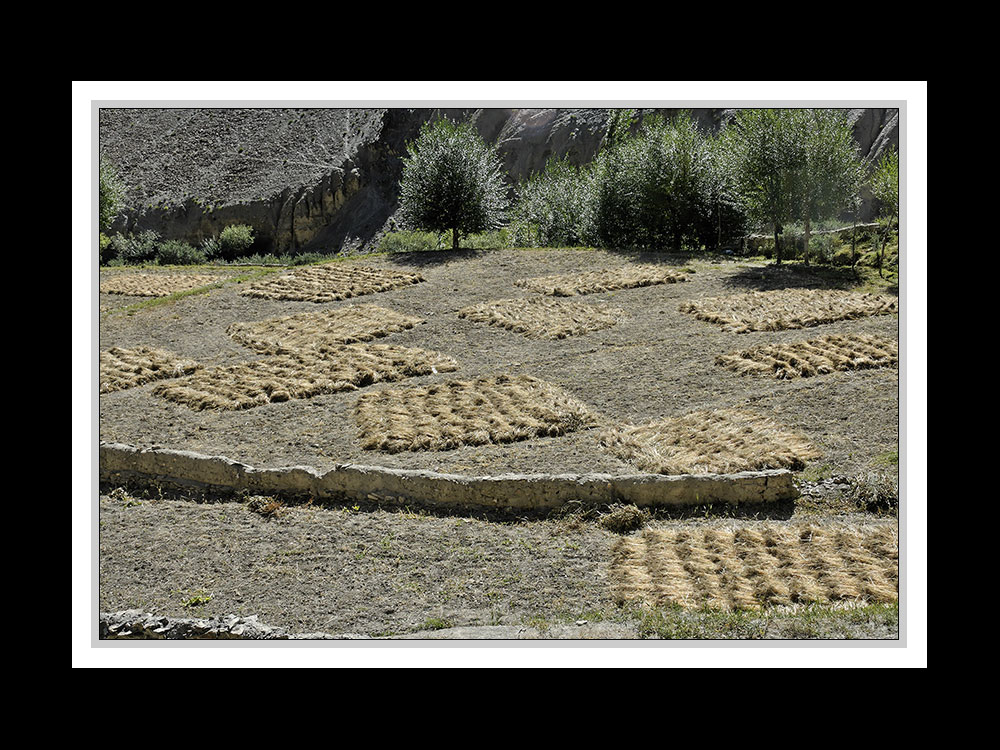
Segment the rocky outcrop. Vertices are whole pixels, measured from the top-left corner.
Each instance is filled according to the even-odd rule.
[[[607,110],[575,108],[399,109],[208,109],[202,110],[110,109],[99,112],[101,154],[117,166],[129,188],[130,211],[113,226],[118,231],[156,230],[164,236],[198,243],[236,222],[254,226],[257,252],[335,251],[373,245],[381,234],[392,227],[407,143],[416,137],[422,124],[441,115],[473,123],[486,141],[495,144],[512,185],[543,168],[549,157],[567,157],[574,165],[590,162],[599,150],[606,130]],[[849,115],[862,156],[872,160],[899,143],[899,112],[895,109],[851,109]],[[696,125],[708,132],[716,132],[731,120],[735,109],[692,109]],[[679,109],[643,109],[641,117],[657,113],[671,118]],[[860,219],[872,218],[871,197],[866,195]]]

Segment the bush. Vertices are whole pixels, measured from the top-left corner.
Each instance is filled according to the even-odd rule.
[[[109,230],[114,220],[125,206],[125,188],[113,166],[102,158],[99,164],[99,227],[101,231]]]
[[[201,251],[208,260],[213,260],[221,257],[221,245],[217,237],[210,237],[205,239],[201,242],[200,249]]]
[[[833,262],[835,255],[841,247],[842,243],[840,239],[836,234],[829,234],[813,235],[810,239],[810,244],[808,252],[808,259],[812,262],[829,264]],[[850,254],[848,248],[848,258]]]
[[[224,228],[219,236],[219,254],[225,259],[229,260],[246,255],[254,242],[253,229],[250,225],[231,225]]]
[[[381,239],[378,246],[378,251],[391,253],[402,252],[418,252],[438,250],[443,247],[441,240],[442,235],[438,233],[417,231],[395,231],[386,233]]]
[[[851,478],[847,494],[848,498],[860,507],[872,512],[893,510],[898,508],[898,474],[876,471],[870,471]]]
[[[187,243],[176,240],[169,240],[164,242],[158,247],[156,257],[157,263],[161,265],[188,265],[206,263],[206,257],[203,252]]]
[[[111,238],[106,235],[102,232],[99,232],[99,261],[102,265],[106,264],[112,259],[110,251]]]
[[[146,230],[137,235],[116,233],[111,239],[106,250],[106,262],[117,259],[122,263],[131,265],[144,263],[153,261],[156,257],[158,248],[161,242],[160,234],[152,230]]]

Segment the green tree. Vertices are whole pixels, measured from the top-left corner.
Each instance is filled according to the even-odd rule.
[[[102,157],[99,162],[99,228],[102,233],[108,231],[114,220],[125,207],[125,187],[113,166]]]
[[[791,123],[795,135],[791,142],[794,178],[791,182],[795,196],[793,203],[793,214],[804,223],[804,247],[809,248],[812,222],[834,217],[854,205],[862,184],[862,162],[844,109],[801,109],[791,111]]]
[[[552,156],[542,171],[534,173],[517,188],[518,200],[513,212],[514,223],[528,243],[546,247],[579,245],[584,243],[592,184],[592,173],[590,169],[574,167],[567,159]]]
[[[878,263],[880,276],[884,276],[883,269],[885,247],[892,228],[893,221],[898,218],[898,197],[899,193],[898,152],[894,149],[883,154],[875,166],[870,182],[873,195],[878,202],[880,222],[884,226],[881,233]]]
[[[725,142],[731,165],[735,188],[745,205],[750,217],[758,222],[771,225],[774,232],[776,263],[780,265],[782,256],[779,237],[785,223],[792,220],[798,211],[797,196],[800,161],[800,148],[796,141],[797,132],[794,110],[782,109],[744,109],[739,111],[725,133]]]
[[[409,158],[404,158],[400,195],[403,223],[410,228],[441,232],[452,231],[452,249],[459,248],[459,233],[467,234],[497,229],[503,225],[507,206],[506,188],[502,166],[495,150],[489,147],[470,123],[457,124],[445,118],[424,124],[417,139],[407,145]]]

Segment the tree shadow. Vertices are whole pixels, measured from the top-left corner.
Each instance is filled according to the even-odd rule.
[[[463,249],[456,250],[433,250],[397,252],[386,256],[386,260],[390,263],[411,268],[422,268],[443,266],[454,262],[478,258],[495,250],[469,249]]]
[[[741,268],[723,280],[725,286],[756,291],[768,291],[792,288],[807,288],[852,290],[865,281],[857,270],[849,267],[836,267],[787,263],[778,266],[774,264]]]

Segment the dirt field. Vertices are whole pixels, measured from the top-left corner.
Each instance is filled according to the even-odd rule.
[[[821,276],[782,274],[772,279],[759,268],[699,265],[686,283],[670,283],[587,295],[588,304],[608,304],[623,311],[616,326],[558,340],[533,340],[520,333],[460,318],[459,310],[500,297],[513,298],[520,279],[653,262],[657,257],[628,257],[593,251],[493,251],[364,258],[363,265],[423,275],[428,281],[364,297],[364,301],[425,322],[378,339],[386,345],[422,348],[456,359],[458,370],[407,379],[412,386],[503,375],[529,375],[550,383],[614,422],[638,425],[698,410],[749,407],[807,438],[821,452],[818,461],[846,475],[865,468],[875,456],[897,449],[898,373],[893,367],[786,380],[749,378],[715,365],[716,358],[747,347],[801,341],[801,330],[734,333],[678,310],[683,302],[767,288],[776,283],[804,288],[830,283]],[[378,383],[365,388],[285,401],[247,410],[196,410],[154,395],[149,385],[101,396],[100,435],[103,440],[219,454],[257,466],[311,465],[325,472],[339,461],[474,474],[514,472],[585,472],[630,473],[634,467],[601,447],[597,428],[499,445],[464,446],[450,451],[408,451],[391,454],[362,448],[353,414],[360,395],[390,386]],[[231,325],[318,311],[316,303],[267,300],[240,295],[246,281],[129,314],[106,312],[100,322],[100,348],[145,346],[167,350],[206,367],[254,362],[264,357],[227,335]],[[897,337],[897,315],[890,314],[840,321],[812,329],[819,332]],[[346,300],[322,304],[319,310],[347,309],[359,302]],[[115,302],[101,295],[102,308]]]
[[[594,251],[516,251],[512,250],[364,257],[357,265],[422,276],[425,281],[354,299],[320,302],[265,299],[241,294],[253,280],[124,312],[137,298],[100,294],[100,350],[148,346],[200,364],[198,372],[100,395],[101,440],[219,454],[260,467],[311,465],[324,472],[343,462],[464,474],[634,472],[637,465],[601,444],[608,426],[641,427],[700,411],[745,410],[760,415],[811,445],[817,457],[804,459],[807,475],[839,479],[879,466],[898,451],[898,369],[894,366],[831,372],[820,377],[750,377],[717,364],[717,358],[760,347],[787,346],[808,338],[798,329],[738,333],[680,310],[687,301],[782,289],[849,289],[843,278],[818,270],[703,263],[652,255],[620,255]],[[701,520],[656,518],[646,529],[621,537],[592,518],[492,519],[361,508],[282,507],[267,517],[239,499],[207,504],[138,493],[101,496],[101,610],[139,609],[180,618],[249,613],[290,631],[390,635],[469,625],[528,625],[541,628],[583,620],[607,624],[606,637],[898,637],[892,603],[849,612],[771,608],[760,614],[726,616],[670,609],[655,597],[659,608],[642,612],[643,598],[621,604],[613,583],[617,544],[659,528],[672,533],[692,525],[732,529],[765,520],[777,524],[896,525],[895,519],[850,514],[823,479],[811,483],[800,503],[766,510],[761,518],[719,517],[719,508],[705,511]],[[500,376],[538,378],[597,417],[593,425],[505,443],[464,444],[449,450],[385,450],[366,447],[358,405],[414,388],[429,393],[450,381],[472,382]],[[418,348],[454,360],[457,369],[412,376],[398,383],[352,380],[352,390],[305,389],[285,401],[271,380],[260,386],[268,397],[248,409],[198,408],[156,394],[211,372],[237,372],[280,357],[281,340],[312,341],[287,317],[310,313],[306,324],[338,336],[333,312],[372,304],[393,314],[347,328],[380,337],[372,346]],[[557,339],[535,339],[515,330],[459,317],[459,310],[501,299],[537,299],[543,293],[516,285],[522,279],[626,269],[636,263],[657,265],[688,280],[590,293],[580,301],[621,311],[614,326]],[[810,328],[810,337],[861,335],[897,340],[898,317],[892,313],[846,319]],[[101,281],[124,272],[109,268]]]

